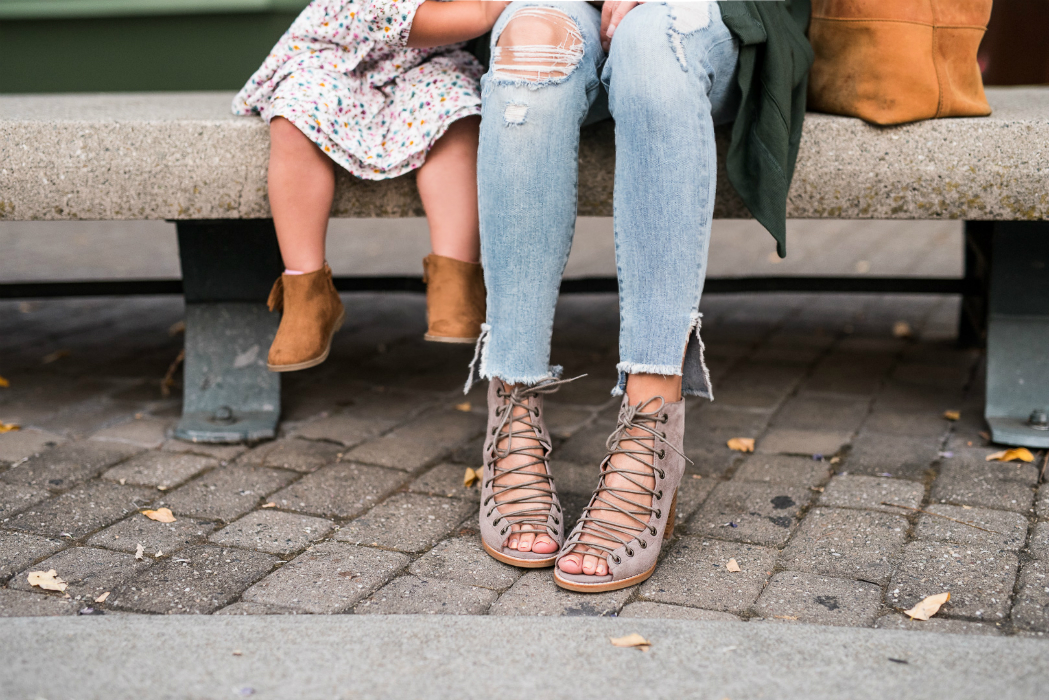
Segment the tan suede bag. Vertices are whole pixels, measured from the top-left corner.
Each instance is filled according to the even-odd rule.
[[[859,117],[874,124],[891,125],[938,117],[982,116],[990,115],[976,54],[991,14],[992,0],[812,0],[812,19],[808,34],[816,56],[809,79],[808,108],[814,111]]]

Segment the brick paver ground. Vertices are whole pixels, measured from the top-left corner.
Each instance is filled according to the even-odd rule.
[[[422,613],[520,615],[609,615],[815,623],[980,634],[1049,634],[1049,491],[1038,483],[1044,451],[1033,465],[988,463],[982,412],[982,355],[953,345],[958,299],[939,297],[779,295],[707,296],[703,331],[717,402],[689,401],[686,451],[692,460],[680,494],[679,527],[654,577],[639,587],[590,597],[557,589],[548,570],[522,571],[500,564],[482,553],[476,527],[478,487],[463,487],[464,470],[478,465],[484,422],[483,387],[464,399],[460,389],[473,348],[423,343],[424,304],[416,295],[345,296],[349,318],[326,365],[284,377],[284,418],[279,439],[258,445],[212,446],[182,443],[166,437],[181,408],[178,388],[165,398],[159,384],[183,340],[168,329],[182,318],[183,303],[173,298],[0,303],[0,373],[11,385],[0,389],[0,421],[23,429],[0,434],[0,615],[64,615],[78,612],[266,614],[327,613]],[[556,474],[569,519],[575,519],[589,495],[618,406],[608,393],[615,377],[618,319],[615,295],[561,298],[552,359],[584,378],[548,400]],[[919,599],[947,589],[952,599],[930,623],[911,622],[900,613]],[[25,572],[53,568],[69,583],[68,597],[29,586]],[[731,437],[755,438],[756,453],[733,452],[724,444]],[[175,513],[173,524],[148,520],[140,511],[165,506]],[[942,417],[948,409],[962,412],[956,423]],[[911,333],[893,335],[900,321]]]

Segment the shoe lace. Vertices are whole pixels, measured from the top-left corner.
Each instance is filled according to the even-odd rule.
[[[505,534],[513,524],[523,526],[518,533],[559,534],[548,525],[547,519],[553,502],[553,478],[549,472],[548,461],[552,446],[548,440],[538,439],[540,413],[538,407],[529,409],[528,402],[531,398],[554,393],[562,386],[585,375],[568,379],[547,378],[531,386],[518,386],[508,392],[501,388],[497,390],[497,397],[506,401],[494,411],[501,421],[491,430],[495,437],[486,459],[492,470],[492,476],[482,486],[492,485],[492,494],[483,502],[482,507],[490,507],[487,513],[488,518],[501,506],[517,505],[522,507],[511,512],[499,511],[500,515],[492,523],[497,525],[504,519],[508,522],[500,534]],[[527,474],[533,480],[513,485],[499,484],[502,476],[516,473]],[[513,467],[504,467],[499,464],[512,455],[522,455],[531,459]],[[521,495],[499,500],[503,496],[514,490],[526,491]],[[535,465],[542,465],[543,472],[529,471]],[[540,455],[535,454],[535,441],[539,443]],[[554,524],[559,526],[560,520],[555,517]],[[560,515],[561,509],[558,504],[557,510]]]
[[[664,494],[641,483],[639,479],[650,478],[657,472],[661,480],[665,478],[665,472],[655,466],[655,458],[664,459],[667,447],[691,463],[684,453],[666,440],[667,435],[658,428],[668,422],[668,414],[662,412],[667,402],[658,396],[635,405],[626,404],[620,410],[617,426],[606,442],[608,453],[600,465],[601,475],[598,486],[580,520],[582,526],[575,532],[567,547],[577,544],[604,552],[606,558],[619,564],[622,560],[611,552],[625,545],[628,556],[634,556],[629,543],[647,529],[652,537],[657,534],[656,528],[647,523],[653,514],[658,520],[662,515],[662,509],[657,507]],[[609,486],[606,480],[613,473],[622,476],[631,486]],[[615,466],[611,460],[617,455],[622,455],[636,463],[625,466]],[[630,520],[626,523],[614,522],[605,518],[609,512],[620,513]],[[651,499],[649,506],[638,502],[635,498],[648,495]],[[579,540],[585,534],[601,539],[601,542]],[[609,493],[625,504],[626,508],[609,500]],[[633,443],[629,448],[622,443]],[[648,546],[641,539],[642,547]]]

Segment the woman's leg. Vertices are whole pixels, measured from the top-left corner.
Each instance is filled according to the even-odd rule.
[[[598,37],[600,18],[597,10],[583,2],[516,3],[508,7],[493,30],[492,68],[482,81],[483,108],[478,163],[481,246],[488,292],[487,335],[482,337],[477,370],[480,377],[504,382],[508,389],[517,384],[531,385],[560,372],[549,365],[550,341],[559,285],[575,231],[579,130],[600,90],[598,72],[603,56]],[[546,535],[514,534],[521,528],[514,526],[506,544],[513,549],[546,553],[556,551],[557,545]],[[499,466],[507,469],[541,458],[543,449],[532,439],[532,450],[504,457]],[[536,481],[528,474],[516,473],[499,476],[499,487]],[[504,490],[496,502],[538,495],[527,489]],[[519,509],[518,505],[506,505],[507,513]],[[541,462],[530,469],[542,469]]]
[[[715,3],[669,5],[649,3],[630,11],[616,30],[603,77],[609,87],[609,107],[616,121],[615,228],[621,319],[619,392],[625,391],[633,406],[660,395],[668,404],[680,400],[682,394],[711,397],[701,354],[698,307],[704,279],[716,183],[715,119],[731,111],[738,52]],[[572,554],[558,564],[566,574],[607,574],[605,556]],[[609,474],[606,486],[630,489],[631,485],[619,474]],[[620,454],[612,457],[612,466],[637,468],[637,464]],[[628,517],[606,510],[601,517],[629,524]],[[629,511],[632,506],[611,493],[606,500]],[[640,478],[642,486],[652,489],[654,477]],[[634,498],[647,507],[652,497],[643,494]],[[640,449],[640,443],[622,442],[624,449]],[[585,534],[583,541],[603,541]]]
[[[286,268],[300,272],[313,272],[324,267],[326,231],[334,195],[335,180],[334,163],[292,123],[283,117],[275,117],[270,122],[271,147],[268,174],[268,187],[269,199],[282,257]]]
[[[417,185],[428,220],[433,254],[469,263],[477,263],[480,259],[479,224],[477,210],[477,157],[480,117],[472,116],[454,122],[430,150],[424,163],[417,171]]]

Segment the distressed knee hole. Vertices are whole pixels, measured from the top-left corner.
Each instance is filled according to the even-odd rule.
[[[504,111],[504,120],[507,125],[519,125],[525,123],[528,110],[528,105],[515,102],[509,102]]]
[[[568,76],[581,60],[584,52],[584,44],[582,36],[574,21],[562,11],[545,7],[530,7],[521,10],[514,14],[503,30],[493,51],[494,75],[499,78],[528,81],[534,83],[560,80]]]
[[[668,3],[671,18],[671,22],[668,34],[672,48],[683,70],[688,71],[688,66],[682,37],[708,27],[710,23],[710,2],[695,2],[690,4],[678,3]]]

